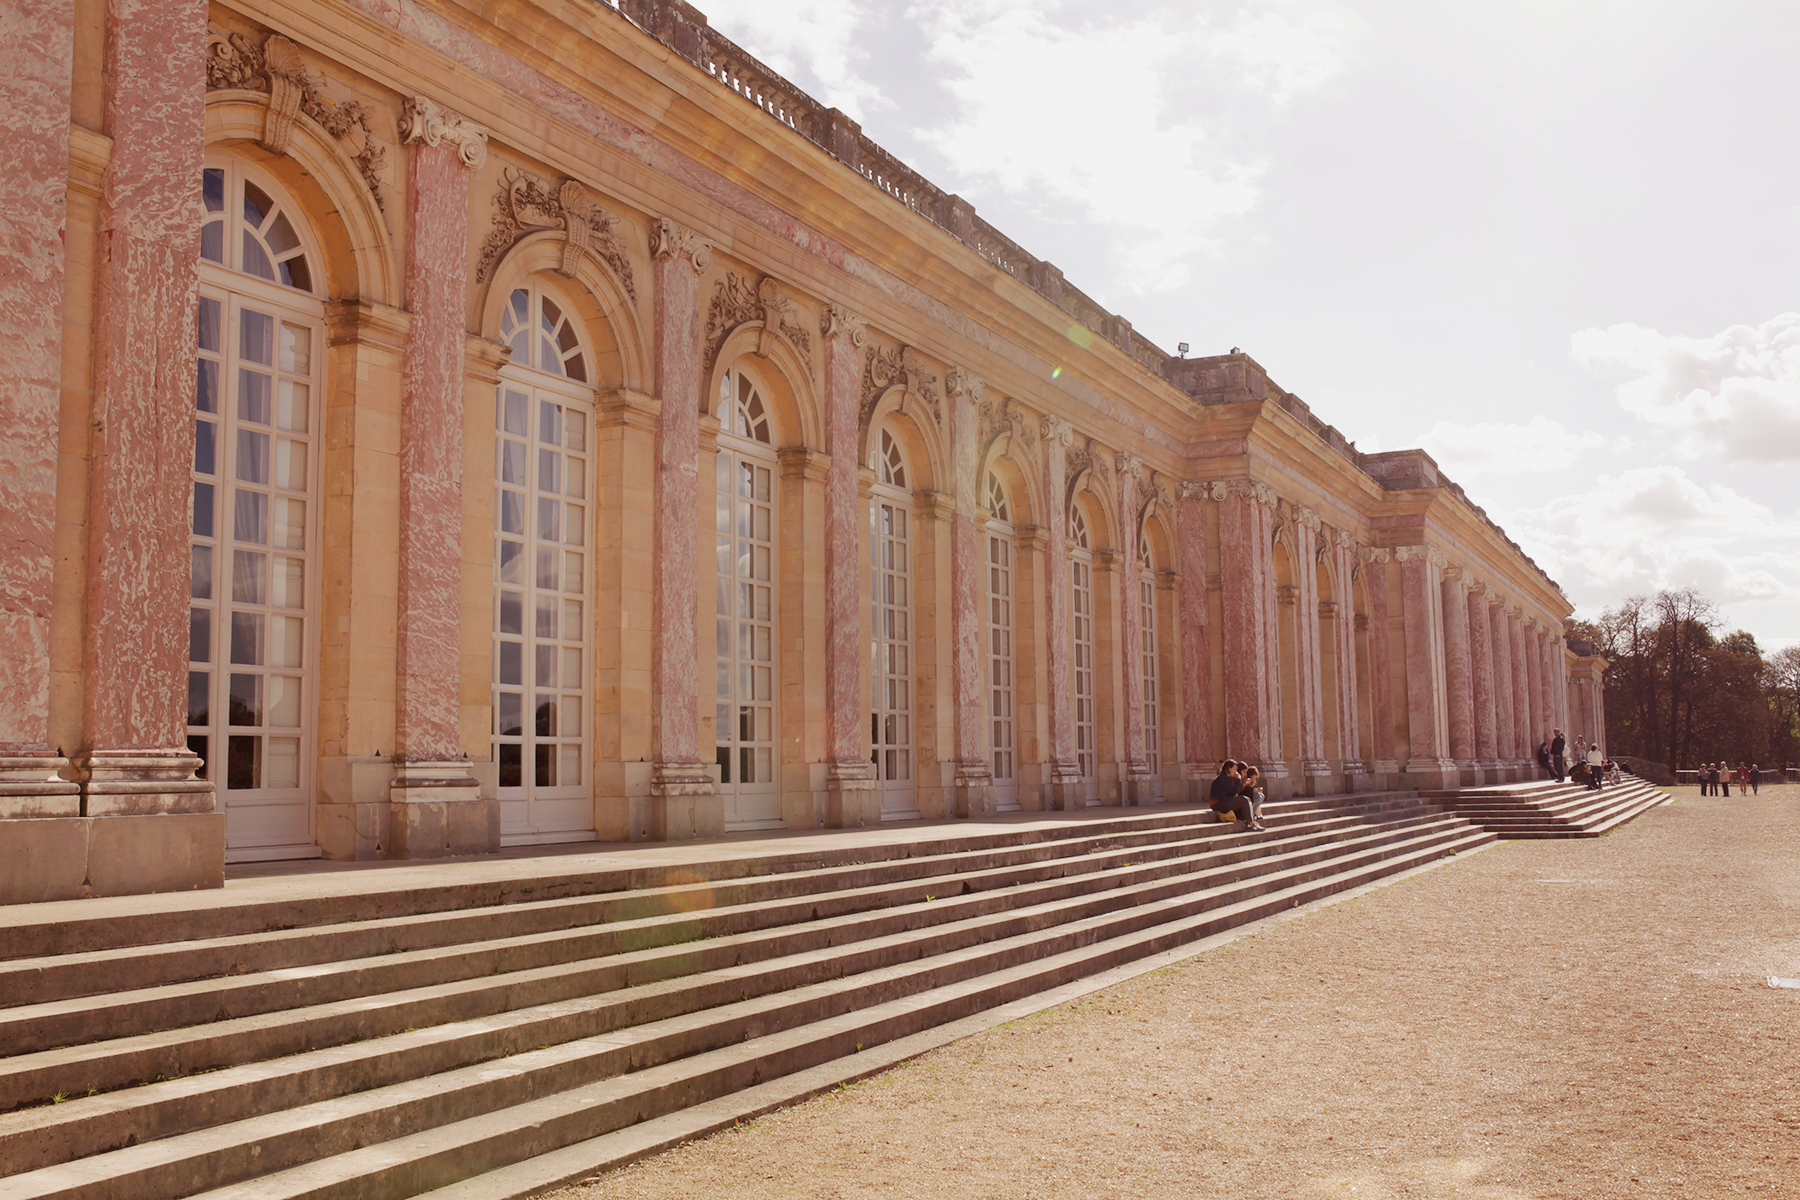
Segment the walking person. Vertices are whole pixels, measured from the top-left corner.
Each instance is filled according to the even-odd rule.
[[[1589,777],[1591,790],[1602,790],[1604,779],[1604,758],[1597,742],[1587,750],[1587,758],[1590,768]]]
[[[1553,767],[1553,773],[1556,781],[1560,783],[1565,780],[1566,768],[1564,756],[1565,748],[1565,740],[1561,729],[1553,729],[1553,736],[1550,746],[1550,754]]]
[[[1761,772],[1758,764],[1751,764],[1749,774],[1749,781],[1752,795],[1759,795]]]
[[[1749,767],[1741,759],[1736,770],[1736,780],[1738,784],[1740,797],[1747,795],[1749,791]]]

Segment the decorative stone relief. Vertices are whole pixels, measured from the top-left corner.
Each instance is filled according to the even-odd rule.
[[[1177,494],[1180,500],[1203,500],[1212,498],[1212,484],[1182,480],[1177,486]]]
[[[1035,452],[1038,424],[1009,397],[986,397],[984,391],[984,398],[979,402],[981,456],[984,460],[996,440],[1003,435],[1008,436],[1020,443],[1019,451],[1028,457]],[[1006,452],[1010,456],[1013,450],[1010,445]]]
[[[979,406],[985,401],[985,382],[962,367],[952,366],[946,376],[945,385],[947,394],[952,397],[968,395],[972,404]]]
[[[1273,509],[1281,502],[1273,487],[1259,481],[1247,478],[1229,480],[1216,481],[1211,484],[1213,498],[1222,501],[1234,497],[1248,498]]]
[[[260,91],[270,95],[261,144],[273,153],[286,154],[295,117],[303,112],[343,145],[380,208],[386,208],[378,176],[385,165],[385,150],[373,133],[371,108],[357,100],[332,101],[322,91],[324,80],[307,69],[294,42],[278,33],[267,36],[260,45],[244,32],[227,34],[216,28],[209,32],[206,72],[208,88]]]
[[[471,169],[479,169],[486,161],[488,130],[450,110],[442,108],[429,98],[415,95],[406,99],[399,129],[402,141],[409,144],[420,143],[434,147],[446,141],[454,145],[463,164]]]
[[[501,186],[495,197],[494,228],[484,243],[475,276],[477,283],[485,280],[499,259],[527,232],[542,229],[561,229],[565,236],[561,263],[556,270],[566,278],[574,278],[583,257],[590,252],[604,262],[621,281],[635,304],[637,297],[632,269],[617,231],[621,219],[599,207],[588,196],[585,186],[570,178],[559,183],[510,166],[503,171]]]
[[[880,396],[889,388],[897,384],[924,400],[931,412],[934,422],[942,429],[942,402],[938,386],[938,376],[926,370],[921,356],[911,346],[903,345],[890,351],[872,343],[867,348],[863,381],[860,420],[865,427]]]
[[[693,231],[666,218],[659,218],[652,228],[650,246],[651,256],[658,259],[687,253],[696,274],[703,272],[710,265],[712,247]]]
[[[1040,426],[1041,434],[1047,444],[1054,445],[1071,446],[1073,439],[1073,427],[1067,421],[1054,417],[1043,417]]]
[[[1387,563],[1392,555],[1389,549],[1381,547],[1358,547],[1358,555],[1364,563]]]
[[[1449,565],[1448,557],[1440,550],[1434,547],[1419,545],[1395,547],[1393,553],[1394,560],[1402,563],[1415,559],[1424,559],[1442,570]]]
[[[1293,519],[1297,524],[1302,525],[1317,533],[1323,528],[1323,520],[1318,513],[1308,507],[1296,504],[1293,508]]]

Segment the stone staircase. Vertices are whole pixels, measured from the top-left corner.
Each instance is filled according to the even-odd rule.
[[[1550,780],[1455,790],[1429,790],[1421,793],[1422,798],[1448,806],[1459,815],[1506,839],[1530,839],[1599,837],[1671,798],[1666,793],[1639,779],[1626,776],[1625,781],[1596,792],[1577,784]]]
[[[83,917],[85,901],[13,908],[0,942],[0,1197],[68,1200],[494,1198],[534,1194],[889,1066],[1060,986],[1497,840],[1412,793],[1294,800],[1268,806],[1269,832],[1251,833],[1191,805],[719,842],[632,856],[536,858],[437,865],[432,886],[379,870],[312,876],[256,890],[154,898]]]

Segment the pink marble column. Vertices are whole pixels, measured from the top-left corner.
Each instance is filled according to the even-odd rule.
[[[1073,429],[1065,420],[1045,417],[1041,427],[1043,451],[1043,518],[1047,533],[1044,558],[1046,597],[1045,617],[1047,674],[1047,706],[1050,751],[1045,789],[1045,808],[1057,811],[1078,811],[1086,806],[1086,792],[1074,754],[1069,574],[1065,452],[1073,441]]]
[[[868,520],[868,507],[858,490],[859,389],[862,350],[867,338],[862,319],[834,306],[827,309],[822,325],[824,364],[822,395],[828,463],[825,487],[825,557],[828,762],[826,766],[826,825],[836,828],[869,826],[881,820],[874,768],[865,747],[867,702],[862,670],[865,661],[860,622],[865,583],[860,533]]]
[[[1523,761],[1532,758],[1532,751],[1526,745],[1531,731],[1528,707],[1529,689],[1526,665],[1525,639],[1521,613],[1516,608],[1508,612],[1508,633],[1511,643],[1511,657],[1515,739],[1515,756]]]
[[[198,759],[185,748],[189,508],[194,447],[193,398],[200,209],[197,196],[204,146],[204,58],[207,6],[197,0],[150,0],[136,5],[113,3],[107,8],[105,126],[114,144],[100,199],[91,459],[90,463],[84,717],[88,744],[76,767],[85,780],[84,810],[88,816],[214,812],[213,783],[195,778]]]
[[[1387,562],[1392,551],[1373,546],[1362,551],[1365,584],[1368,595],[1369,618],[1366,632],[1370,695],[1372,772],[1383,779],[1383,787],[1398,774],[1399,769],[1394,746],[1394,725],[1391,686],[1390,616]]]
[[[984,396],[984,382],[958,367],[950,370],[946,382],[951,442],[954,509],[951,520],[952,688],[956,750],[952,811],[958,817],[980,816],[994,811],[995,799],[986,735],[981,593],[985,558],[978,526],[979,408]]]
[[[1451,566],[1444,571],[1441,586],[1443,615],[1447,721],[1449,753],[1461,770],[1471,773],[1463,782],[1473,783],[1476,754],[1474,727],[1474,693],[1466,584],[1467,574],[1461,567]]]
[[[1489,605],[1489,620],[1494,652],[1494,668],[1498,758],[1508,771],[1516,771],[1517,741],[1512,690],[1512,645],[1509,633],[1507,607],[1503,598],[1493,595]]]
[[[461,736],[462,481],[465,464],[463,434],[468,339],[465,316],[468,277],[470,173],[486,159],[486,132],[423,97],[408,98],[400,125],[408,162],[406,300],[412,316],[402,360],[396,649],[395,772],[391,785],[387,851],[394,858],[428,858],[498,849],[498,811],[494,800],[481,800],[478,783],[468,771]]]
[[[1176,508],[1176,533],[1179,577],[1179,639],[1181,652],[1182,738],[1184,768],[1190,801],[1204,800],[1206,787],[1216,770],[1212,741],[1210,640],[1208,626],[1205,502],[1210,491],[1206,484],[1180,483]]]
[[[1366,773],[1361,742],[1356,661],[1356,638],[1352,582],[1356,566],[1354,545],[1348,533],[1339,528],[1333,532],[1329,547],[1335,589],[1332,601],[1337,607],[1333,626],[1336,643],[1336,677],[1332,684],[1339,717],[1340,751],[1347,790],[1354,790],[1361,785],[1356,778]]]
[[[1121,631],[1121,704],[1124,720],[1124,761],[1121,765],[1121,804],[1135,806],[1153,803],[1160,798],[1157,783],[1146,760],[1143,716],[1142,633],[1138,548],[1139,476],[1143,462],[1129,453],[1120,453],[1115,460],[1121,530],[1121,546],[1119,560]]]
[[[1471,653],[1471,673],[1476,756],[1485,771],[1497,768],[1494,656],[1493,639],[1489,616],[1489,591],[1477,584],[1466,602]]]
[[[1551,729],[1560,722],[1556,699],[1560,681],[1559,667],[1560,663],[1556,651],[1560,643],[1552,626],[1540,631],[1537,647],[1540,665],[1541,702],[1544,728],[1543,736],[1549,737]]]
[[[1544,715],[1541,705],[1542,684],[1540,644],[1535,620],[1526,620],[1523,625],[1522,645],[1527,697],[1527,716],[1525,746],[1525,755],[1528,760],[1535,760],[1537,745],[1548,737],[1548,728],[1544,723]]]
[[[699,277],[711,261],[711,247],[688,230],[664,218],[652,230],[655,372],[660,403],[655,494],[656,545],[653,566],[655,644],[652,657],[652,839],[671,840],[717,835],[723,831],[723,803],[713,782],[713,765],[701,757],[698,743],[697,570],[698,420],[703,389]]]
[[[1302,789],[1308,794],[1322,794],[1337,790],[1330,781],[1331,769],[1326,756],[1323,700],[1324,688],[1318,592],[1318,556],[1322,520],[1311,510],[1300,506],[1294,513],[1293,536],[1296,549],[1294,615],[1298,729]]]
[[[1213,484],[1213,493],[1220,501],[1220,543],[1224,648],[1226,755],[1258,766],[1265,778],[1272,799],[1292,793],[1282,746],[1279,647],[1275,574],[1272,553],[1276,497],[1271,487],[1256,481],[1245,479]]]
[[[7,32],[15,47],[4,90],[9,168],[0,179],[0,325],[9,335],[8,353],[0,360],[0,541],[7,549],[0,561],[0,817],[65,816],[80,813],[79,787],[58,775],[68,762],[48,744],[49,655],[65,276],[63,242],[69,162],[71,86],[74,10],[68,0],[25,0],[10,7]]]
[[[1455,787],[1459,777],[1455,762],[1448,757],[1448,727],[1445,693],[1443,618],[1440,572],[1446,563],[1441,553],[1425,546],[1407,546],[1395,551],[1401,567],[1407,697],[1409,755],[1405,770],[1408,777],[1428,787]]]

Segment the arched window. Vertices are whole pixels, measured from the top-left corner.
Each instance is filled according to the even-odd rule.
[[[555,298],[534,286],[517,288],[511,293],[501,318],[500,338],[512,348],[511,364],[584,383],[588,381],[588,358],[572,314]]]
[[[769,409],[755,380],[742,368],[733,368],[722,377],[720,396],[721,437],[715,462],[716,630],[715,746],[728,830],[781,827],[777,725],[779,582],[773,573],[778,562],[777,476]]]
[[[1075,748],[1077,763],[1091,803],[1098,800],[1097,745],[1095,710],[1096,697],[1093,569],[1094,560],[1087,523],[1078,505],[1071,505],[1068,521],[1068,535],[1072,545],[1070,557],[1072,650]]]
[[[190,640],[187,745],[203,759],[202,774],[216,782],[226,819],[227,858],[235,861],[316,855],[313,806],[319,633],[316,620],[319,458],[324,399],[323,304],[315,288],[316,243],[299,212],[272,179],[233,159],[209,156],[202,173],[205,214],[197,319],[197,360],[194,397],[195,442],[190,547]]]
[[[997,808],[1008,811],[1018,809],[1015,693],[1014,624],[1014,533],[1007,494],[999,479],[991,473],[987,477],[988,508],[991,514],[985,529],[987,573],[986,577],[991,761]]]
[[[901,447],[890,431],[883,429],[875,441],[872,464],[878,477],[871,500],[871,604],[872,654],[871,739],[884,820],[918,817],[912,713],[911,638],[911,494],[906,490],[909,474]]]
[[[313,264],[319,259],[310,235],[303,237],[304,219],[268,180],[248,177],[242,164],[234,160],[219,160],[204,167],[202,192],[204,215],[201,239],[202,260],[310,295],[315,291]]]
[[[589,552],[593,525],[592,392],[580,384],[586,377],[586,350],[563,302],[535,284],[512,291],[502,318],[502,337],[514,348],[511,362],[502,369],[495,411],[495,584],[492,674],[493,746],[497,767],[503,843],[524,844],[577,840],[592,834],[590,597],[593,593]]]
[[[1155,565],[1148,538],[1140,535],[1138,587],[1140,610],[1142,717],[1145,758],[1153,773],[1160,775],[1161,768],[1160,754],[1158,644]]]

